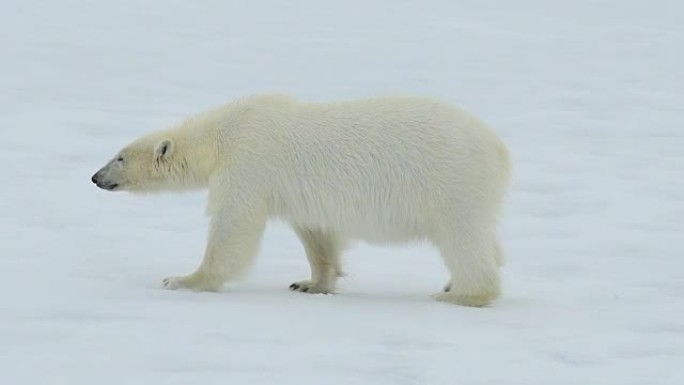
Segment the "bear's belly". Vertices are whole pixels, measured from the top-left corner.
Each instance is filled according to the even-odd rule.
[[[343,198],[326,202],[299,200],[282,201],[271,214],[276,217],[294,225],[306,228],[333,231],[347,238],[360,240],[372,243],[399,243],[423,238],[428,231],[430,214],[406,202],[382,205],[364,204],[345,202]]]

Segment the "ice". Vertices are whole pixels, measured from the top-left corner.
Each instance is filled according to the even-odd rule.
[[[5,384],[479,384],[661,384],[684,384],[684,221],[684,48],[683,3],[675,1],[389,1],[161,1],[9,1],[0,11],[0,181],[0,383]],[[201,260],[208,220],[203,216],[206,193],[141,197],[104,192],[91,185],[90,176],[122,146],[141,134],[164,127],[198,111],[244,95],[269,91],[286,92],[307,100],[334,100],[400,92],[438,96],[474,111],[492,125],[510,147],[514,162],[514,181],[501,230],[507,261],[504,267],[504,296],[490,308],[474,309],[433,302],[429,295],[440,290],[448,278],[435,249],[419,244],[404,248],[357,245],[344,257],[347,276],[336,295],[309,295],[287,291],[288,284],[308,277],[308,264],[295,235],[280,223],[270,223],[256,267],[247,280],[229,285],[220,294],[162,290],[162,277],[190,273]]]

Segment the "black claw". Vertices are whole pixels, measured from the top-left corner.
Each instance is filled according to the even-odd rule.
[[[302,292],[308,292],[309,289],[305,287],[302,289]]]
[[[299,289],[299,285],[295,284],[295,283],[292,284],[288,287],[292,290],[296,290]]]

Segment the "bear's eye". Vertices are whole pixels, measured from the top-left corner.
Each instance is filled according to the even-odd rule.
[[[121,156],[120,156],[115,160],[118,162],[123,162],[124,160],[125,159]]]

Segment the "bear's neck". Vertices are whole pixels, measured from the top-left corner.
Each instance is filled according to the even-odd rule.
[[[198,141],[192,141],[192,143],[182,144],[187,147],[182,151],[181,158],[181,167],[184,174],[183,180],[186,188],[195,189],[202,189],[208,187],[210,178],[217,168],[218,159],[217,146],[215,140],[208,138]]]
[[[175,143],[172,158],[166,171],[168,173],[166,177],[168,182],[167,187],[176,190],[188,190],[203,189],[208,187],[211,176],[217,168],[218,156],[218,147],[216,139],[210,130],[200,126],[192,127],[182,126],[166,130],[155,136],[170,138]]]

